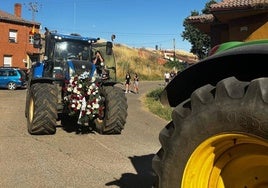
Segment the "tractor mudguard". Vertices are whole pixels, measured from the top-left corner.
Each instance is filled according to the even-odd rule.
[[[39,78],[43,77],[44,67],[44,63],[43,62],[39,62],[35,64],[33,68],[33,78]]]
[[[166,87],[163,92],[161,96],[161,103],[168,106],[175,107],[183,101],[189,98],[193,91],[202,86],[208,84],[215,86],[216,83],[225,78],[233,76],[242,81],[249,81],[261,77],[268,77],[267,65],[268,53],[268,43],[261,43],[259,44],[250,45],[246,46],[242,46],[223,51],[208,57],[191,66],[187,68],[176,76]]]

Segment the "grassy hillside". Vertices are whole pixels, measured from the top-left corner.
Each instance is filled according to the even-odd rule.
[[[161,64],[164,60],[162,58],[161,54],[153,51],[151,51],[144,49],[140,49],[132,48],[118,44],[117,43],[114,47],[114,51],[115,57],[117,64],[117,76],[118,80],[124,80],[126,72],[129,71],[132,77],[136,72],[139,76],[141,81],[142,80],[159,80],[163,79],[165,71],[170,71],[170,69],[166,68]]]

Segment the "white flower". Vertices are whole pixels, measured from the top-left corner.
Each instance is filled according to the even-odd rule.
[[[81,74],[78,78],[83,80],[84,79],[89,78],[90,74],[88,71],[85,71],[85,72]]]
[[[99,104],[98,103],[94,103],[93,105],[93,109],[98,109],[99,108]]]
[[[78,103],[76,108],[79,110],[81,107],[82,106],[81,103]]]
[[[101,100],[101,96],[97,93],[99,93],[99,88],[95,82],[96,82],[96,78],[92,76],[91,80],[89,80],[90,76],[90,73],[85,71],[85,72],[78,76],[71,77],[70,81],[69,79],[69,84],[66,85],[67,96],[64,97],[64,101],[67,101],[66,105],[67,104],[71,104],[71,108],[73,112],[81,114],[79,115],[79,122],[80,118],[85,118],[82,116],[87,116],[91,119],[97,116],[99,112],[98,108],[99,109],[101,105],[99,103]],[[82,115],[82,110],[86,110],[86,114]],[[85,100],[86,96],[90,96],[87,102],[86,100]],[[85,92],[85,96],[81,94]]]
[[[77,87],[74,87],[73,92],[76,93],[78,92]]]

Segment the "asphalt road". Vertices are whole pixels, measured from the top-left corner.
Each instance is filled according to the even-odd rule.
[[[155,88],[160,87],[163,82],[140,82],[140,94],[126,94],[128,99],[128,116],[126,125],[121,135],[101,135],[97,133],[79,134],[75,132],[66,132],[61,126],[57,127],[56,135],[40,136],[29,135],[27,131],[26,119],[24,115],[25,101],[26,90],[20,90],[10,91],[1,89],[0,92],[1,111],[0,116],[0,188],[67,188],[101,188],[105,187],[138,188],[144,188],[151,187],[154,179],[152,174],[151,161],[154,155],[160,147],[158,139],[159,132],[168,122],[152,114],[142,105],[141,98],[145,93]]]

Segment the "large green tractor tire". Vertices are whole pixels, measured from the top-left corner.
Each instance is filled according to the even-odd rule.
[[[54,134],[56,131],[56,123],[58,115],[57,112],[57,94],[58,92],[56,86],[52,84],[46,83],[37,83],[30,86],[28,94],[30,95],[27,98],[27,107],[26,112],[27,120],[28,132],[33,135],[47,135]]]
[[[157,180],[156,187],[163,188],[238,188],[251,188],[268,187],[268,78],[261,78],[247,82],[242,82],[232,77],[220,81],[215,87],[208,85],[202,87],[193,92],[190,98],[177,106],[172,113],[172,121],[160,132],[159,139],[162,147],[153,159],[153,168],[157,176]]]
[[[100,91],[102,97],[104,97],[105,101],[105,109],[104,116],[99,118],[95,119],[94,124],[95,122],[96,131],[100,133],[101,134],[121,134],[121,132],[124,128],[124,126],[126,122],[128,105],[127,104],[127,99],[122,89],[118,87],[114,86],[104,86]]]

